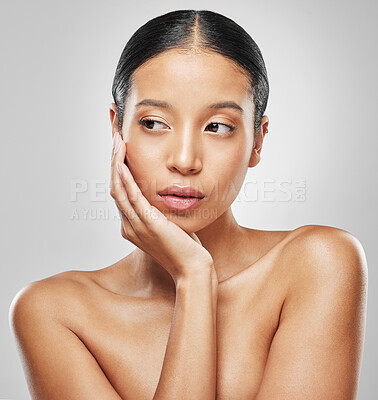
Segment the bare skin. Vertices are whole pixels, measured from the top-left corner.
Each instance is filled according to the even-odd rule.
[[[144,65],[137,71],[135,85],[127,103],[121,140],[116,140],[112,160],[112,194],[120,211],[123,237],[136,245],[137,249],[113,265],[94,271],[68,271],[34,283],[20,291],[11,306],[12,326],[20,348],[30,389],[34,399],[175,399],[308,399],[356,399],[365,325],[367,273],[364,252],[358,240],[344,230],[324,226],[308,225],[289,231],[262,231],[237,225],[230,207],[241,187],[247,168],[257,165],[268,123],[267,115],[263,117],[260,134],[255,142],[251,133],[254,106],[248,99],[246,77],[227,60],[216,54],[185,54],[169,51]],[[170,213],[156,193],[173,182],[198,188],[207,196],[202,206],[216,213]],[[227,137],[219,136],[205,129],[212,122],[237,126],[236,134]],[[243,115],[232,109],[207,110],[207,105],[219,101],[232,100],[244,109]],[[164,100],[175,106],[172,110],[150,105],[135,110],[135,104],[146,98]],[[162,127],[151,132],[137,122],[142,118],[158,121]],[[113,137],[117,138],[117,109],[113,103],[110,112]],[[116,167],[117,161],[126,162],[119,174]]]

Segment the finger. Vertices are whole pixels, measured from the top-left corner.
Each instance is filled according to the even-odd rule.
[[[121,160],[119,156],[118,152],[122,138],[122,136],[117,132],[115,132],[113,142],[113,149],[111,163],[111,192],[117,193],[118,189],[122,189],[123,185],[122,181],[116,169],[116,162]]]
[[[121,234],[124,239],[128,240],[138,247],[140,246],[140,242],[137,234],[131,221],[127,218],[122,211],[118,208],[118,211],[121,218]]]
[[[161,218],[165,219],[165,217],[157,208],[152,206],[143,194],[139,187],[135,181],[131,173],[126,165],[122,163],[118,163],[117,166],[122,180],[126,189],[127,196],[130,203],[134,209],[141,221],[145,223],[149,227],[151,227],[151,222]]]
[[[156,207],[152,207],[151,205],[144,195],[135,181],[129,169],[123,162],[119,162],[118,167],[120,177],[126,189],[127,196],[130,204],[131,204],[141,220],[147,224],[152,222],[150,220],[165,217]],[[120,154],[120,158],[124,159],[126,155],[126,143],[122,141],[120,148],[118,152]]]
[[[113,148],[114,148],[112,160],[111,173],[111,188],[110,193],[116,202],[118,208],[123,212],[130,222],[132,221],[133,227],[137,229],[138,220],[140,220],[137,214],[128,199],[126,189],[124,184],[116,168],[116,163],[122,161],[125,157],[125,153],[119,151],[121,147],[121,143],[123,140],[120,134],[116,131],[115,138]]]

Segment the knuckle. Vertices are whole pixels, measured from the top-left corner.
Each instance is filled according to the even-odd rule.
[[[127,224],[122,224],[122,235],[124,238],[129,240],[132,239],[133,235],[133,230],[131,226]]]
[[[111,195],[113,199],[120,199],[121,195],[120,186],[119,184],[113,183],[110,188],[110,195]]]
[[[113,199],[116,199],[117,193],[117,192],[113,186],[110,190],[110,194]]]
[[[116,188],[117,198],[117,200],[120,202],[124,202],[126,201],[127,203],[127,195],[123,192],[121,190],[117,190]]]
[[[112,182],[112,183],[111,187],[115,190],[119,190],[123,188],[124,187],[123,183],[116,179],[115,178]]]
[[[118,208],[121,208],[121,204],[123,204],[123,201],[124,199],[122,195],[119,191],[115,190],[113,190],[112,192],[111,190],[111,195],[115,202]]]
[[[136,219],[136,215],[135,211],[131,208],[130,207],[124,210],[126,211],[124,212],[127,217],[128,220],[130,221],[134,221]]]
[[[136,204],[136,200],[134,196],[133,195],[129,195],[128,197],[130,204],[134,205]]]
[[[122,227],[121,232],[122,237],[125,239],[129,239],[128,235],[125,229]]]
[[[155,238],[159,236],[159,232],[155,224],[147,223],[146,222],[145,226],[147,233],[149,237]]]

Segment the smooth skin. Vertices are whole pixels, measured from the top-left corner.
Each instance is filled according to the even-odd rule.
[[[94,271],[67,271],[33,283],[22,289],[13,300],[10,311],[11,325],[20,349],[32,399],[118,399],[149,400],[153,399],[284,400],[356,399],[366,322],[367,264],[362,246],[354,236],[345,230],[319,225],[306,225],[290,231],[265,231],[246,228],[237,224],[230,207],[242,185],[247,169],[258,164],[269,120],[263,116],[258,138],[253,139],[253,104],[248,96],[247,78],[233,63],[218,54],[169,50],[146,63],[136,70],[134,85],[126,105],[122,131],[117,133],[118,116],[115,104],[111,104],[110,115],[114,142],[111,167],[111,193],[120,212],[122,237],[137,246],[133,252],[113,265]],[[185,213],[171,213],[156,193],[174,183],[192,186],[202,191],[206,196],[196,209]],[[243,114],[232,108],[211,108],[207,106],[222,101],[233,101],[244,109]],[[145,99],[155,99],[172,104],[171,108],[136,104]],[[237,127],[229,136],[228,125]],[[142,124],[143,119],[157,121]]]

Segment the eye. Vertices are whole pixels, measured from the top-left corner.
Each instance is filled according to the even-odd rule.
[[[209,131],[220,134],[220,136],[227,136],[233,132],[236,128],[236,126],[232,126],[225,124],[214,122],[209,124],[207,127],[210,127]],[[137,122],[148,130],[160,130],[164,128],[161,128],[157,127],[157,129],[153,129],[155,123],[156,124],[160,124],[164,126],[168,126],[163,123],[163,122],[151,119],[142,119]],[[220,131],[219,128],[221,126],[223,127]]]
[[[160,121],[155,120],[151,119],[142,119],[138,121],[140,125],[144,126],[145,127],[149,130],[158,130],[162,128],[152,129],[155,123],[167,126],[165,124]]]
[[[225,124],[214,122],[212,123],[211,123],[206,127],[211,127],[210,131],[217,133],[221,133],[219,134],[224,135],[230,134],[233,130],[234,131],[236,127]],[[224,127],[221,131],[216,131],[212,129],[218,129],[216,128],[220,126],[222,126],[228,128],[229,130],[224,131]]]

